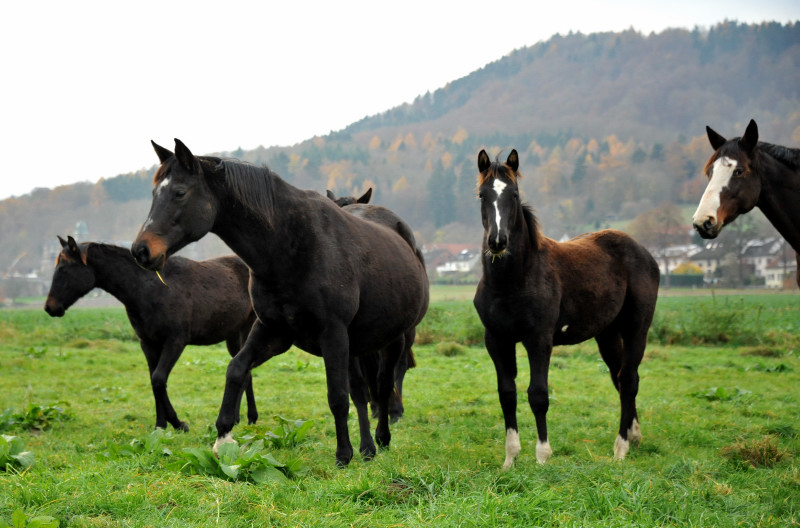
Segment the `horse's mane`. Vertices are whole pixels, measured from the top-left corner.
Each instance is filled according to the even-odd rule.
[[[532,207],[528,204],[522,204],[522,208],[523,216],[527,225],[530,242],[534,248],[539,249],[540,247],[539,241],[540,239],[540,228],[538,220],[535,215]]]
[[[220,159],[219,166],[224,170],[225,178],[225,183],[232,196],[255,216],[267,224],[271,224],[274,210],[274,194],[273,181],[279,177],[266,166],[260,167],[232,159]]]
[[[758,142],[758,148],[765,153],[786,165],[795,170],[800,170],[800,149],[787,147],[763,142]]]

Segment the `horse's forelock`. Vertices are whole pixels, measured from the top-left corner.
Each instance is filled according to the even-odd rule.
[[[157,186],[164,178],[167,172],[166,163],[162,163],[156,171],[153,177],[153,186]]]
[[[517,179],[521,177],[521,174],[512,170],[508,165],[495,160],[495,161],[491,163],[488,169],[478,175],[478,187],[483,186],[487,181],[504,176],[511,180],[511,181],[515,186],[517,183]]]

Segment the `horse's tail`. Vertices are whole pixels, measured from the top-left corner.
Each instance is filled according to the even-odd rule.
[[[407,349],[407,369],[415,368],[417,365],[414,353],[413,354],[413,349],[409,346]]]

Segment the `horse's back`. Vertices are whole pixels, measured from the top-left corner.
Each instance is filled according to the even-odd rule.
[[[583,273],[580,279],[576,276],[568,277],[563,281],[568,285],[573,279],[584,288],[589,287],[598,291],[609,290],[614,297],[635,303],[644,309],[654,310],[660,279],[660,272],[656,261],[647,249],[626,233],[612,228],[582,235],[559,245],[561,259],[572,261],[580,260],[584,262],[580,267]],[[561,266],[568,273],[574,271],[574,266]]]

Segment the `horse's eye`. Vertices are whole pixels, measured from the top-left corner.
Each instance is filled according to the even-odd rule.
[[[175,198],[181,198],[186,195],[186,190],[184,189],[176,189],[174,193]]]
[[[744,172],[744,168],[740,167],[738,167],[734,169],[733,175],[736,177],[741,176]]]
[[[478,194],[478,198],[481,200],[484,200],[485,196],[483,192],[479,192]]]

